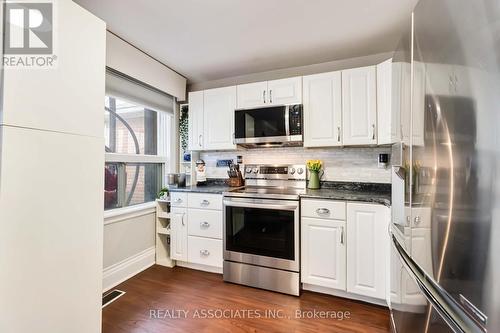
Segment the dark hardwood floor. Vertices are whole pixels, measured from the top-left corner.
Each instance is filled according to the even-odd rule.
[[[209,332],[366,332],[389,332],[389,311],[385,308],[326,295],[303,291],[300,297],[291,296],[223,282],[221,275],[208,273],[177,267],[171,269],[156,265],[115,287],[127,293],[103,309],[103,333]],[[317,316],[327,316],[331,318],[299,318],[296,311],[307,311],[300,314],[314,315],[314,309]],[[346,318],[340,321],[339,316],[343,314]],[[205,317],[216,317],[209,320]]]

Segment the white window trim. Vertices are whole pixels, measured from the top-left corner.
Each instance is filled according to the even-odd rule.
[[[104,225],[106,225],[141,216],[151,214],[156,212],[156,201],[152,201],[144,203],[130,206],[107,210],[104,211]]]
[[[151,155],[135,154],[129,154],[109,153],[105,153],[105,162],[111,163],[112,162],[121,163],[119,162],[128,163],[168,163],[169,161],[168,156]]]

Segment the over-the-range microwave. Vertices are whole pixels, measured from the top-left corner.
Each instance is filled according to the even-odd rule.
[[[299,146],[303,145],[303,109],[301,104],[295,105],[283,105],[249,109],[241,109],[235,110],[235,143],[248,148],[263,147],[286,146]]]

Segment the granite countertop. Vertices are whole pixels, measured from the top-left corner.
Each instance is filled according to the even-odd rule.
[[[169,188],[169,192],[185,192],[202,193],[217,194],[221,194],[228,191],[236,189],[235,187],[231,187],[227,185],[223,179],[207,179],[207,185],[201,186],[195,186],[197,185],[182,187],[173,187]]]
[[[303,198],[311,198],[350,201],[355,201],[380,204],[391,207],[391,184],[364,183],[342,182],[322,182],[320,189],[316,190],[306,189],[305,193],[300,195]],[[170,188],[170,192],[185,192],[202,193],[219,194],[236,189],[235,187],[230,187],[225,183],[223,179],[209,179],[207,185],[203,186],[189,186],[182,188]]]
[[[352,201],[356,201],[381,204],[390,207],[391,205],[391,184],[361,183],[339,182],[321,182],[321,189],[315,190],[307,189],[305,194],[300,197],[306,198],[313,198]]]

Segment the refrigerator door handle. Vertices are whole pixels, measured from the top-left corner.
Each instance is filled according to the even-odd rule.
[[[417,284],[423,295],[433,307],[455,332],[485,332],[486,328],[473,319],[446,291],[418,266],[410,256],[406,252],[396,239],[392,234],[392,240],[402,263],[407,272]]]

